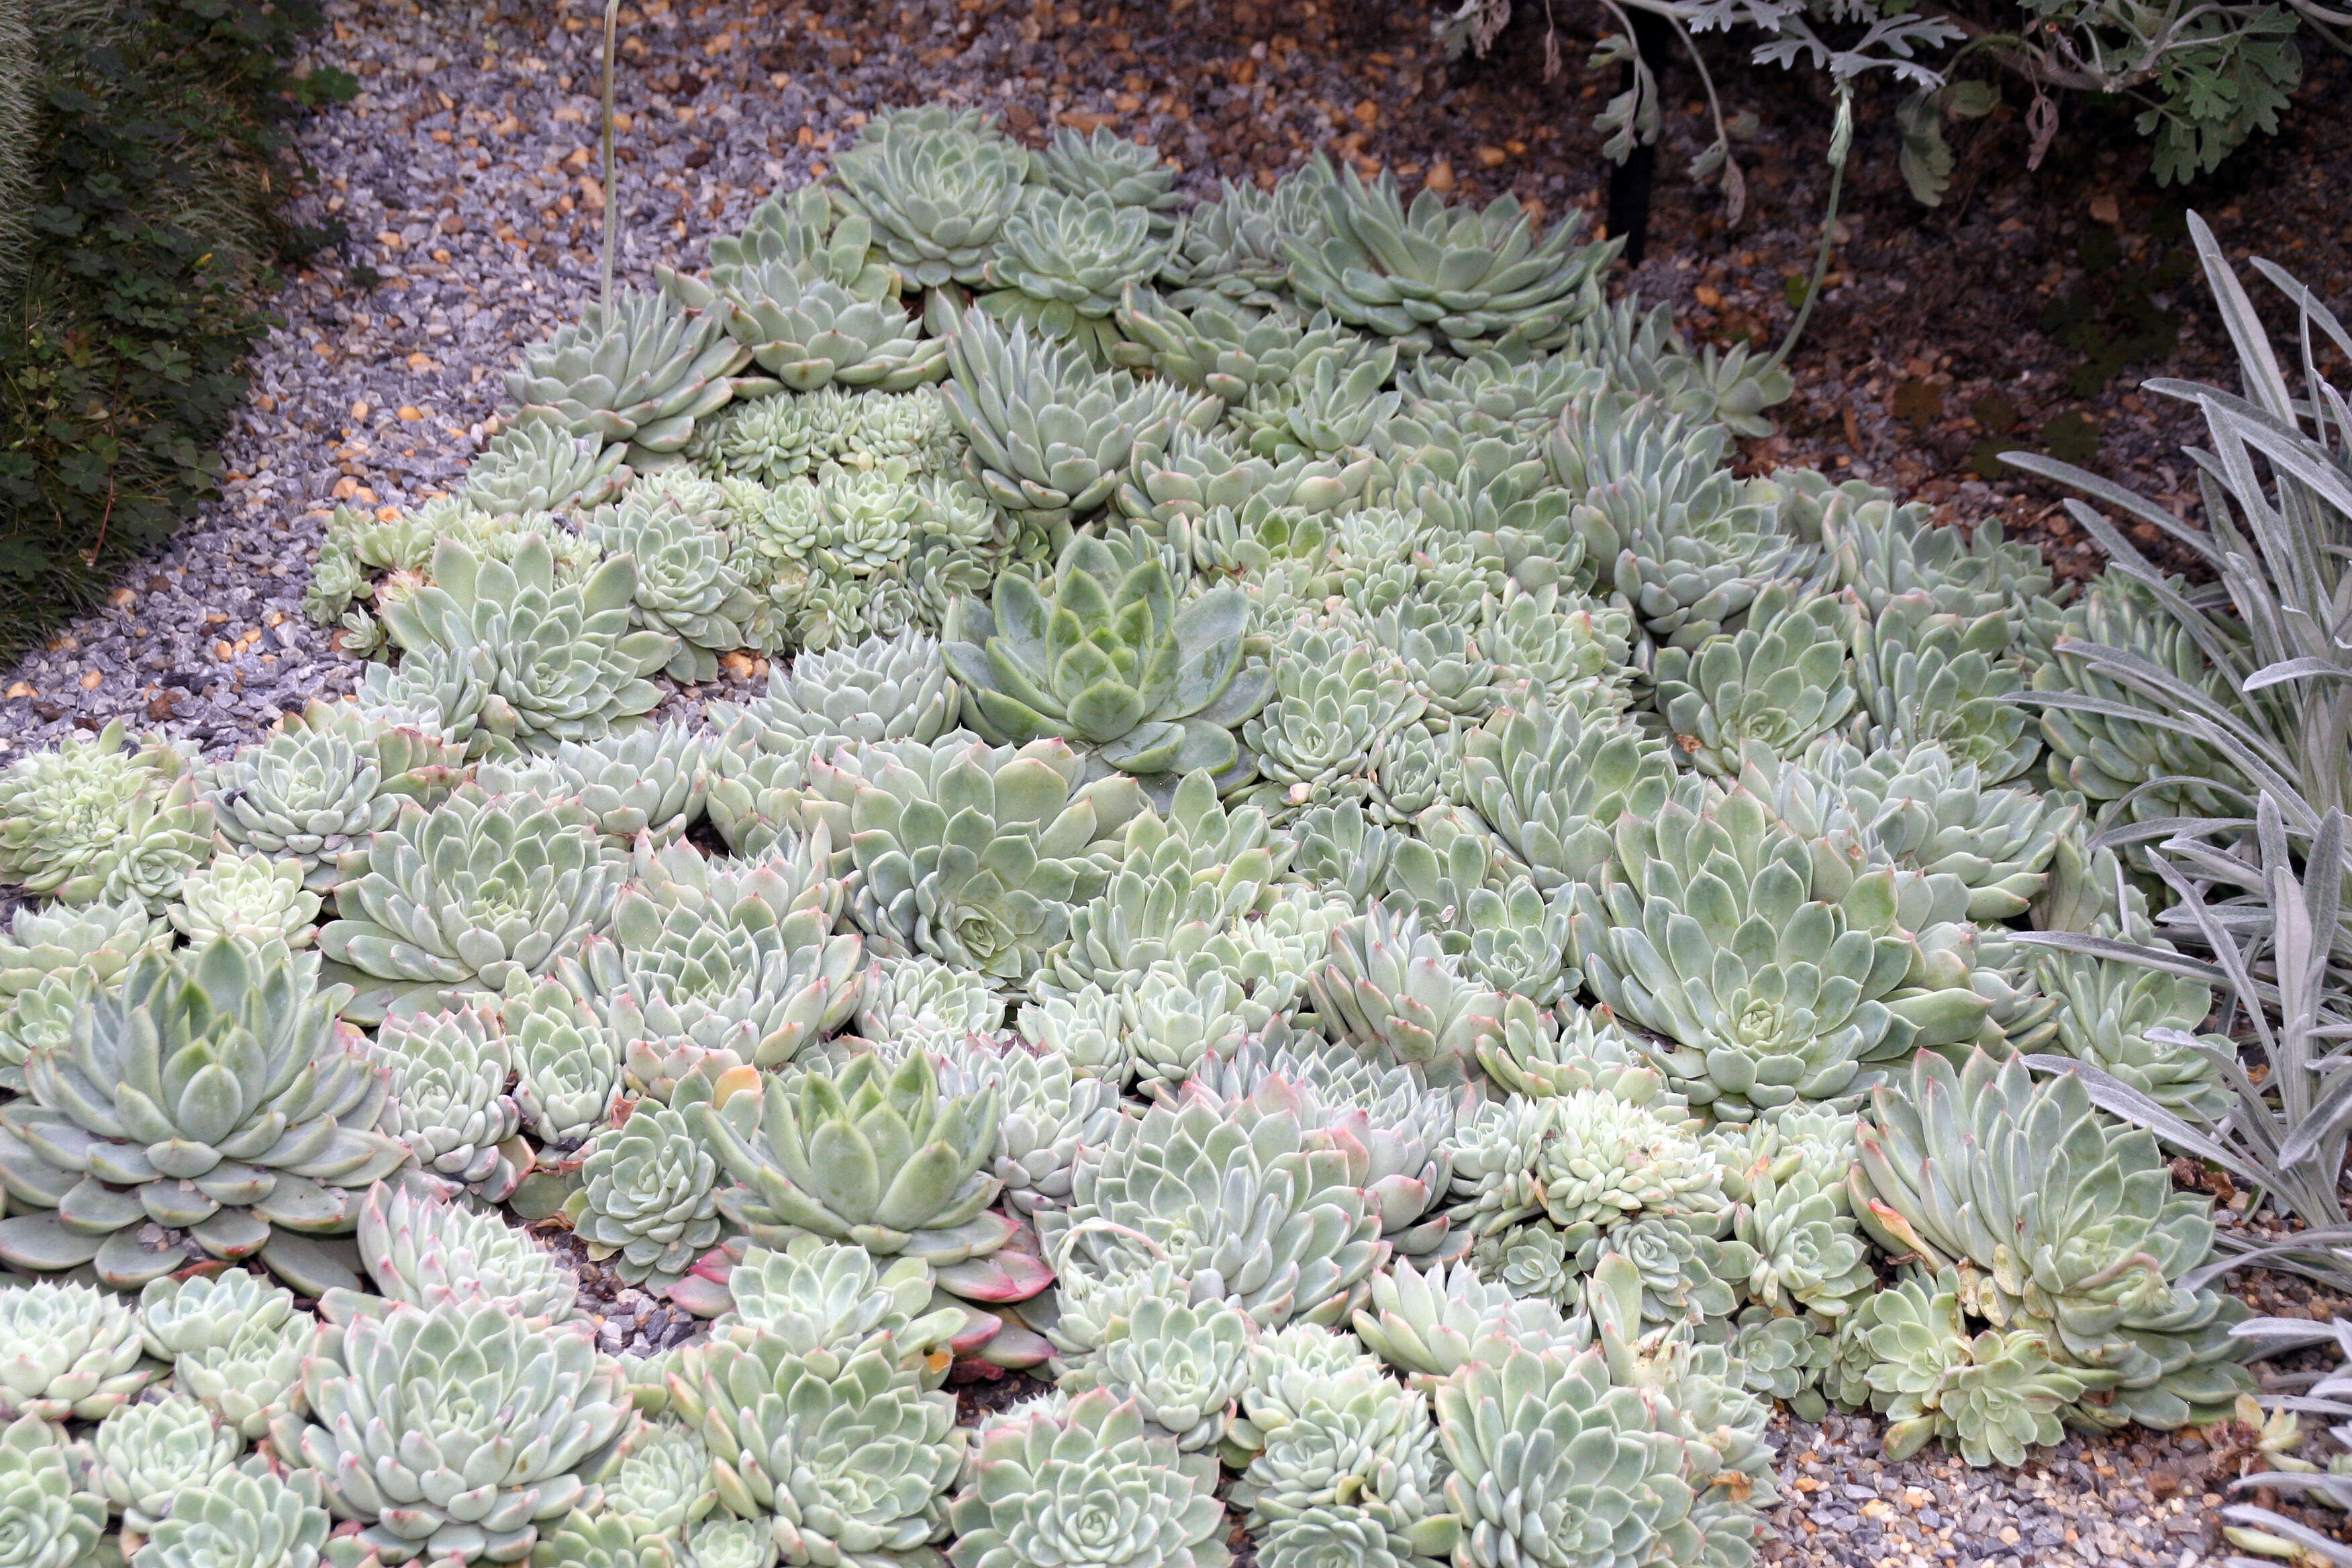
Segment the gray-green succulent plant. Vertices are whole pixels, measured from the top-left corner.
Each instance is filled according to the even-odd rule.
[[[950,281],[976,286],[1007,222],[1022,202],[1031,155],[974,111],[936,105],[890,110],[875,116],[835,161],[836,200],[845,211],[870,222],[875,249],[911,285],[933,289]]]
[[[628,443],[629,461],[642,468],[683,447],[693,434],[695,421],[716,411],[737,395],[739,374],[750,362],[750,352],[726,334],[722,318],[689,311],[666,293],[625,290],[610,304],[592,300],[577,321],[560,328],[549,341],[527,352],[520,368],[506,374],[507,388],[528,417],[543,421],[574,435],[595,437],[607,443]]]
[[[184,875],[212,857],[213,808],[197,795],[197,779],[186,757],[160,737],[133,747],[116,719],[92,738],[70,737],[54,751],[28,752],[0,773],[0,880],[70,905],[141,900],[156,914],[175,896]]]
[[[949,1516],[957,1537],[948,1554],[955,1568],[1044,1568],[1052,1563],[1086,1562],[1109,1568],[1223,1568],[1232,1555],[1223,1538],[1224,1510],[1214,1496],[1218,1464],[1206,1454],[1180,1454],[1172,1439],[1154,1434],[1137,1403],[1099,1388],[1073,1397],[1046,1396],[992,1417],[980,1428]]]

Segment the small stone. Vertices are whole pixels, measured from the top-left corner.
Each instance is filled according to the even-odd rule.
[[[104,680],[103,673],[96,669],[88,670],[80,679],[79,683],[84,690],[95,690]]]
[[[1444,194],[1449,194],[1456,188],[1457,181],[1452,163],[1448,161],[1441,160],[1432,164],[1424,179],[1426,188]]]
[[[1483,166],[1490,168],[1498,166],[1507,160],[1507,155],[1500,146],[1482,145],[1475,149],[1475,156]]]
[[[2119,203],[2114,194],[2102,194],[2092,198],[2088,205],[2089,214],[2095,221],[2110,226],[2115,226],[2120,223]]]

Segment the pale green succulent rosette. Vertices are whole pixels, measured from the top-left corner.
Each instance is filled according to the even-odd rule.
[[[93,1561],[109,1518],[105,1500],[84,1488],[74,1456],[62,1430],[36,1415],[25,1415],[0,1431],[0,1536],[21,1568],[79,1568]]]
[[[2174,1428],[2231,1405],[2251,1383],[2227,1331],[2248,1310],[2215,1289],[2183,1289],[2172,1281],[2208,1256],[2213,1242],[2210,1199],[2172,1190],[2169,1168],[2150,1134],[2104,1119],[2073,1073],[2036,1082],[2021,1059],[1999,1063],[1979,1051],[1959,1067],[1929,1052],[1913,1061],[1906,1094],[1882,1085],[1858,1135],[1858,1158],[1848,1181],[1857,1219],[1888,1252],[1916,1254],[1927,1268],[1954,1270],[1961,1307],[1998,1331],[2031,1331],[2062,1366],[2113,1377],[2112,1385],[2070,1407],[2069,1417],[2104,1428],[2132,1419],[2157,1429]]]
[[[197,778],[186,757],[160,737],[132,747],[119,718],[92,738],[68,737],[56,750],[27,752],[0,773],[0,880],[68,905],[142,901],[152,914],[163,912],[185,874],[212,857],[213,808],[197,795]]]
[[[2025,673],[2009,654],[2015,630],[2012,616],[1998,613],[1971,617],[1941,613],[1929,595],[1915,593],[1891,596],[1874,617],[1855,631],[1853,675],[1864,709],[1850,722],[1852,735],[1872,752],[1925,742],[1937,742],[1957,761],[1977,765],[1986,784],[2003,784],[2027,772],[2040,753],[2042,742],[2029,722],[2028,709],[2012,700],[2026,688]]]
[[[1034,334],[1018,321],[1002,327],[986,312],[968,312],[949,342],[951,380],[944,391],[950,416],[971,445],[965,472],[993,501],[1045,538],[1108,501],[1140,450],[1164,444],[1177,426],[1205,428],[1221,405],[1169,383],[1140,383],[1122,372],[1098,370],[1076,352]]]
[[[2103,824],[2178,816],[2231,816],[2241,812],[2247,785],[2238,766],[2218,747],[2177,727],[2178,713],[2135,687],[2097,671],[2065,645],[2091,645],[2134,656],[2225,711],[2234,700],[2226,679],[2180,622],[2164,609],[2150,588],[2119,574],[2100,578],[2065,613],[2053,653],[2032,671],[2042,736],[2051,749],[2046,769],[2052,784],[2079,790],[2091,801]],[[2180,579],[2166,579],[2176,593],[2188,587]]]
[[[70,1418],[96,1421],[104,1418],[133,1398],[157,1376],[160,1369],[145,1357],[137,1317],[121,1297],[86,1285],[43,1280],[0,1289],[0,1416],[11,1420],[27,1415],[61,1424]]]
[[[1082,195],[1099,192],[1120,205],[1144,209],[1156,234],[1167,235],[1179,227],[1175,214],[1183,205],[1183,195],[1173,187],[1179,170],[1149,143],[1120,137],[1107,127],[1097,127],[1088,135],[1066,127],[1056,131],[1051,142],[1034,156],[1032,181],[1068,195]]]
[[[717,1187],[720,1166],[681,1111],[654,1100],[638,1100],[625,1121],[600,1130],[587,1143],[577,1188],[564,1205],[563,1214],[595,1259],[619,1258],[613,1266],[625,1280],[663,1290],[685,1276],[698,1257],[719,1239],[725,1226],[719,1214]]]
[[[1288,292],[1291,266],[1286,247],[1291,242],[1319,243],[1327,229],[1320,188],[1331,178],[1328,165],[1318,161],[1301,164],[1264,191],[1253,184],[1223,181],[1216,199],[1200,203],[1189,214],[1160,274],[1160,281],[1173,286],[1168,299],[1179,309],[1191,310],[1206,300],[1224,300],[1259,311],[1296,306]]]
[[[333,1521],[325,1507],[320,1477],[306,1469],[280,1471],[256,1458],[173,1499],[171,1514],[158,1521],[132,1559],[139,1568],[316,1568],[322,1561]]]
[[[935,1308],[936,1272],[923,1257],[903,1253],[884,1264],[863,1247],[803,1233],[781,1248],[745,1246],[726,1276],[727,1305],[716,1317],[719,1329],[738,1323],[786,1341],[803,1353],[825,1352],[848,1359],[888,1342],[889,1350],[932,1387],[946,1374],[950,1347],[966,1331],[966,1312],[954,1305]]]
[[[586,1005],[554,979],[511,980],[501,1005],[501,1020],[513,1051],[517,1073],[515,1100],[533,1136],[544,1144],[569,1145],[586,1138],[611,1110],[620,1088],[622,1047]]]
[[[1748,748],[1755,745],[1776,756],[1792,757],[1843,722],[1859,700],[1847,673],[1847,649],[1858,612],[1850,602],[1821,597],[1802,601],[1778,584],[1766,587],[1750,606],[1743,629],[1734,636],[1717,635],[1692,652],[1675,646],[1660,650],[1655,669],[1658,704],[1679,751],[1697,771],[1717,778],[1737,774]]]
[[[708,721],[728,748],[740,752],[805,755],[846,741],[865,742],[910,740],[929,744],[956,727],[961,710],[961,688],[947,668],[935,638],[910,629],[892,637],[871,637],[856,645],[803,654],[772,668],[764,695],[740,704],[714,704],[706,710]]]
[[[270,1430],[274,1449],[289,1462],[298,1458],[317,1473],[333,1512],[362,1526],[355,1542],[392,1563],[442,1557],[512,1562],[528,1552],[542,1527],[597,1497],[595,1487],[635,1420],[619,1363],[598,1355],[585,1329],[534,1327],[499,1304],[484,1301],[421,1308],[401,1305],[325,1332],[302,1372],[312,1420],[282,1415]]]
[[[209,1489],[235,1465],[245,1445],[236,1430],[223,1426],[215,1414],[188,1395],[171,1392],[154,1402],[122,1405],[100,1424],[91,1439],[90,1489],[104,1495],[114,1510],[122,1514],[125,1531],[152,1534],[157,1520],[174,1512],[182,1491]]]
[[[670,1380],[671,1402],[682,1418],[698,1428],[712,1460],[720,1503],[739,1517],[765,1521],[785,1565],[874,1564],[878,1568],[924,1568],[941,1560],[935,1544],[948,1536],[948,1494],[963,1462],[969,1434],[955,1425],[956,1400],[944,1391],[925,1391],[914,1372],[901,1369],[887,1339],[848,1357],[824,1351],[803,1353],[778,1336],[740,1327],[677,1352]]]
[[[1277,464],[1291,460],[1324,458],[1344,460],[1386,456],[1396,444],[1391,429],[1403,395],[1386,388],[1394,376],[1395,351],[1390,348],[1370,353],[1335,349],[1302,357],[1287,377],[1255,385],[1242,402],[1227,408],[1227,424],[1241,433],[1249,450]]]
[[[1529,1346],[1571,1344],[1582,1331],[1548,1299],[1517,1295],[1501,1282],[1486,1280],[1467,1260],[1432,1264],[1422,1273],[1402,1259],[1396,1267],[1373,1278],[1370,1304],[1353,1313],[1352,1327],[1364,1346],[1424,1392],[1504,1340]]]
[[[468,469],[459,500],[489,515],[551,513],[575,508],[593,508],[617,498],[635,477],[624,462],[628,447],[608,443],[600,434],[575,432],[560,421],[527,417],[510,425],[494,437]]]
[[[318,1320],[294,1308],[292,1292],[255,1273],[231,1268],[216,1276],[166,1277],[150,1282],[141,1293],[139,1312],[142,1337],[150,1354],[171,1363],[176,1388],[194,1396],[249,1441],[267,1436],[271,1420],[288,1410],[299,1415],[307,1408],[300,1381],[302,1357],[310,1352]]]
[[[26,1094],[0,1111],[0,1174],[21,1214],[0,1223],[0,1255],[22,1268],[54,1271],[90,1263],[106,1282],[128,1289],[207,1257],[233,1260],[256,1257],[310,1289],[357,1282],[350,1270],[301,1235],[348,1233],[365,1188],[408,1161],[407,1146],[375,1130],[388,1086],[335,1016],[342,988],[319,986],[316,957],[228,938],[201,949],[147,956],[131,965],[120,988],[85,996],[67,1045],[26,1062]],[[158,1248],[138,1239],[150,1225],[184,1234]]]
[[[528,1557],[533,1568],[675,1568],[676,1559],[671,1540],[666,1536],[640,1536],[625,1518],[576,1510],[536,1540]]]
[[[1311,806],[1370,798],[1375,758],[1391,734],[1420,722],[1426,706],[1396,658],[1365,646],[1339,627],[1317,626],[1303,619],[1275,643],[1271,660],[1275,691],[1262,711],[1243,725],[1241,735],[1264,781],[1252,797],[1279,822]]]
[[[377,1021],[395,1005],[424,1005],[470,993],[501,993],[512,983],[550,973],[557,961],[606,924],[630,862],[598,830],[588,811],[572,802],[550,802],[534,795],[494,796],[468,784],[429,811],[404,801],[393,824],[345,856],[339,868],[338,918],[321,929],[319,949],[366,989],[344,1007],[348,1017]]]
[[[610,303],[590,301],[578,320],[526,353],[521,367],[506,374],[508,393],[522,406],[524,418],[541,420],[575,436],[593,436],[608,444],[627,443],[628,461],[642,470],[685,447],[698,419],[715,412],[737,395],[736,378],[751,360],[750,352],[727,335],[722,319],[689,310],[666,293],[627,289]]]
[[[1579,886],[1572,924],[1579,959],[1592,990],[1622,1017],[1664,1035],[1675,1044],[1659,1056],[1677,1091],[1717,1116],[1738,1121],[1800,1101],[1852,1100],[1868,1087],[1874,1063],[1897,1058],[1918,1044],[1971,1038],[1983,1018],[1984,1003],[1965,989],[1933,990],[1909,1001],[1895,994],[1924,960],[1913,936],[1898,921],[1898,888],[1891,870],[1856,876],[1834,900],[1815,896],[1813,859],[1807,844],[1777,826],[1755,795],[1738,790],[1696,810],[1669,800],[1653,816],[1629,812],[1617,824],[1615,854],[1604,881]]]
[[[886,952],[918,952],[988,975],[1009,987],[1024,983],[1069,931],[1072,908],[1098,893],[1113,868],[1117,835],[1146,805],[1136,781],[1119,773],[1085,784],[1085,759],[1059,740],[1034,741],[1016,749],[961,742],[952,734],[929,746],[903,742],[840,750],[810,764],[811,800],[806,805],[864,877],[850,907],[851,919]]]
[[[718,523],[719,513],[685,492],[686,486],[669,486],[650,479],[634,487],[617,505],[599,508],[583,532],[608,557],[628,557],[635,569],[631,617],[636,625],[673,639],[665,674],[678,681],[708,681],[717,677],[719,656],[755,644],[760,605]]]
[[[838,1071],[812,1070],[744,1089],[696,1102],[687,1111],[695,1131],[740,1184],[719,1194],[725,1212],[761,1246],[784,1247],[804,1234],[851,1243],[881,1257],[915,1256],[942,1268],[993,1256],[1013,1237],[1014,1224],[991,1209],[1003,1185],[991,1172],[1002,1098],[994,1086],[964,1095],[946,1092],[929,1054],[915,1049],[893,1068],[873,1051],[855,1052]]]
[[[1757,353],[1742,343],[1725,352],[1709,343],[1695,354],[1673,325],[1674,307],[1663,302],[1644,313],[1631,294],[1584,316],[1560,356],[1599,369],[1612,392],[1654,399],[1670,411],[1701,421],[1718,423],[1744,437],[1761,437],[1775,433],[1763,411],[1787,400],[1795,388],[1792,376],[1770,355]]]
[[[644,678],[674,657],[676,638],[654,630],[630,631],[638,573],[629,557],[608,559],[576,582],[561,580],[545,537],[525,535],[510,561],[482,558],[457,540],[445,540],[435,551],[431,583],[383,607],[385,628],[404,655],[397,671],[371,670],[364,694],[373,700],[425,705],[477,754],[512,747],[544,751],[563,741],[588,741],[636,727],[660,693]]]
[[[1572,215],[1540,237],[1516,198],[1505,196],[1480,212],[1449,207],[1437,193],[1425,191],[1407,209],[1389,174],[1367,184],[1351,167],[1334,177],[1325,166],[1318,182],[1327,234],[1286,236],[1283,247],[1292,262],[1290,286],[1302,299],[1418,354],[1440,344],[1464,353],[1500,342],[1545,349],[1568,342],[1572,327],[1601,301],[1595,279],[1617,248],[1609,242],[1579,247],[1574,241],[1581,217]]]
[[[363,1263],[383,1300],[428,1307],[452,1301],[492,1300],[533,1323],[559,1322],[573,1316],[579,1280],[571,1268],[530,1233],[509,1224],[499,1213],[388,1184],[372,1190],[361,1211],[356,1237]],[[347,1293],[331,1294],[320,1305],[341,1319],[353,1310],[375,1310],[374,1304]]]
[[[1007,221],[1020,205],[1032,155],[986,121],[981,112],[936,105],[889,110],[874,116],[835,160],[835,201],[847,215],[864,218],[871,226],[874,248],[911,285],[931,289],[950,282],[978,285]]]
[[[1175,1267],[1192,1300],[1226,1300],[1267,1329],[1298,1319],[1328,1324],[1342,1321],[1369,1294],[1368,1278],[1389,1256],[1377,1200],[1370,1190],[1370,1155],[1360,1143],[1323,1134],[1276,1094],[1220,1105],[1197,1100],[1159,1104],[1120,1123],[1106,1144],[1081,1156],[1068,1208],[1038,1215],[1040,1242],[1059,1273],[1089,1272],[1098,1277],[1130,1272],[1133,1258],[1119,1232],[1138,1234]]]
[[[15,911],[5,932],[0,932],[0,1088],[22,1092],[24,1062],[37,1050],[63,1044],[68,1037],[79,989],[86,984],[114,984],[135,958],[168,948],[172,940],[167,923],[151,915],[143,901],[134,900],[117,904],[25,906]]]
[[[1444,1489],[1462,1529],[1455,1561],[1478,1568],[1523,1563],[1565,1568],[1594,1562],[1728,1565],[1747,1560],[1743,1552],[1711,1540],[1699,1504],[1717,1478],[1718,1456],[1683,1412],[1655,1390],[1616,1381],[1602,1350],[1509,1349],[1492,1359],[1468,1362],[1435,1388],[1433,1398],[1442,1451],[1451,1468]]]
[[[1243,759],[1233,731],[1265,704],[1274,684],[1261,639],[1251,637],[1248,600],[1237,588],[1218,588],[1180,603],[1177,586],[1155,560],[1123,573],[1103,542],[1082,535],[1066,547],[1051,583],[1036,583],[1016,569],[998,578],[992,603],[963,599],[951,613],[941,654],[963,688],[965,721],[986,739],[1007,745],[1055,737],[1085,749],[1107,766],[1138,775],[1208,770],[1213,775],[1232,775]]]
[[[363,845],[369,834],[391,826],[404,798],[429,808],[460,780],[464,748],[412,723],[394,722],[356,708],[314,700],[299,712],[287,712],[266,740],[204,769],[199,790],[213,805],[216,834],[229,847],[299,864],[309,890],[323,894],[333,889],[341,854]]]
[[[1352,1561],[1404,1568],[1428,1568],[1449,1560],[1459,1542],[1461,1521],[1444,1493],[1445,1468],[1423,1392],[1399,1384],[1374,1367],[1357,1367],[1317,1383],[1304,1399],[1265,1423],[1265,1443],[1232,1495],[1234,1504],[1245,1507],[1262,1563],[1300,1568]],[[1253,1402],[1254,1415],[1271,1415],[1262,1402]]]
[[[1413,914],[1393,915],[1384,903],[1377,903],[1331,933],[1327,958],[1306,976],[1318,1013],[1339,1036],[1387,1064],[1416,1066],[1439,1080],[1460,1080],[1468,1075],[1481,1043],[1499,1032],[1503,996],[1470,980]]]
[[[1131,284],[1126,289],[1116,320],[1129,341],[1110,347],[1113,361],[1135,368],[1150,368],[1181,384],[1215,395],[1230,405],[1241,405],[1255,389],[1278,384],[1325,356],[1360,357],[1365,353],[1361,338],[1324,311],[1309,317],[1292,311],[1258,310],[1215,295],[1181,309],[1150,289]]]
[[[809,1043],[840,1026],[855,1011],[865,966],[860,937],[834,931],[834,889],[809,861],[774,853],[759,861],[709,861],[688,845],[637,856],[638,879],[614,902],[609,931],[588,940],[555,965],[555,975],[591,1006],[617,1040],[688,1041],[704,1051],[724,1051],[763,1067],[782,1067]]]
[[[1610,833],[1621,816],[1656,813],[1674,785],[1677,772],[1665,748],[1629,723],[1566,702],[1503,710],[1462,738],[1463,801],[1542,892],[1594,879],[1613,850]]]
[[[1100,1389],[1068,1398],[1047,1396],[991,1417],[980,1428],[950,1514],[957,1537],[948,1554],[955,1568],[1047,1568],[1050,1564],[1083,1562],[1112,1568],[1223,1568],[1232,1555],[1223,1540],[1224,1512],[1213,1493],[1218,1476],[1215,1458],[1204,1454],[1180,1454],[1171,1439],[1153,1435],[1138,1405]]]
[[[1167,251],[1162,230],[1147,206],[1120,201],[1108,190],[1070,191],[1032,188],[1004,221],[994,254],[982,265],[982,279],[988,289],[975,300],[979,308],[1007,322],[1021,322],[1045,338],[1071,344],[1099,366],[1111,363],[1113,346],[1121,341],[1112,316],[1128,289],[1158,272]]]

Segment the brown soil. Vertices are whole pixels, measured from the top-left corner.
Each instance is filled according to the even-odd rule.
[[[2096,570],[2096,552],[2059,505],[2064,491],[1998,465],[2003,449],[2053,450],[2194,517],[2193,410],[2135,388],[2157,374],[2235,383],[2228,348],[2187,247],[2183,213],[2203,215],[2233,258],[2271,256],[2337,306],[2352,304],[2352,65],[2312,41],[2296,111],[2195,184],[2159,189],[2126,111],[2078,98],[2063,100],[2063,129],[2040,170],[2028,169],[2021,95],[1953,136],[1958,163],[1951,198],[1935,210],[1916,204],[1897,174],[1893,88],[1864,87],[1828,286],[1791,364],[1800,390],[1777,414],[1780,434],[1748,445],[1751,465],[1810,464],[1876,480],[1969,524],[1992,517],[2041,543],[2068,578]],[[1615,68],[1587,70],[1594,8],[1552,4],[1561,69],[1547,79],[1547,6],[1526,0],[1487,58],[1446,63],[1432,46],[1419,0],[1179,0],[1166,6],[963,1],[950,53],[996,55],[1009,120],[1034,141],[1047,133],[1040,117],[1150,137],[1193,167],[1269,178],[1318,151],[1475,198],[1513,192],[1548,210],[1604,210],[1608,174],[1591,118],[1615,86]],[[1697,340],[1774,344],[1793,316],[1789,296],[1811,266],[1824,209],[1831,101],[1817,75],[1748,67],[1741,49],[1710,35],[1703,48],[1729,116],[1753,115],[1757,129],[1735,146],[1750,194],[1744,219],[1726,225],[1717,195],[1682,173],[1710,135],[1698,75],[1683,58],[1664,73],[1668,114],[1646,260],[1631,279],[1645,301],[1672,303],[1682,330]],[[814,27],[785,32],[762,63],[780,69],[864,65],[878,33],[838,10]],[[2176,566],[2187,561],[2142,523],[2135,537]],[[2283,331],[2292,320],[2265,284],[2255,294]],[[879,37],[884,49],[934,41]]]

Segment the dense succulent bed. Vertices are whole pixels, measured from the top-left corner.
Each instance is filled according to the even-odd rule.
[[[1786,383],[1600,301],[1607,247],[1316,167],[1180,215],[1155,153],[1098,134],[1029,153],[968,113],[877,116],[823,186],[770,204],[694,278],[593,307],[510,375],[519,411],[457,492],[398,514],[340,514],[312,582],[313,610],[383,656],[354,703],[315,706],[223,763],[108,731],[0,773],[0,876],[36,899],[0,941],[0,1258],[29,1279],[0,1297],[0,1519],[26,1564],[499,1562],[610,1565],[1215,1564],[1232,1506],[1267,1568],[1744,1563],[1774,1484],[1761,1430],[1771,1404],[1879,1410],[1895,1453],[1941,1439],[1976,1463],[2013,1463],[2062,1431],[2211,1420],[2249,1390],[2236,1300],[2195,1280],[2214,1237],[2207,1197],[2177,1192],[2158,1145],[2022,1055],[2070,1054],[2194,1119],[2225,1096],[2200,981],[2017,940],[2025,927],[2154,942],[2146,889],[2089,837],[2095,822],[2196,814],[2233,775],[2218,752],[2121,715],[2133,699],[2064,639],[2116,645],[2197,679],[2202,658],[2123,576],[2066,603],[2034,553],[1808,471],[1738,478],[1727,458]],[[619,1278],[711,1320],[708,1336],[651,1359],[602,1354],[541,1229],[564,1226]],[[654,724],[663,690],[744,651],[775,660],[764,698]],[[968,1430],[943,1384],[1020,1370],[1056,1386]]]

